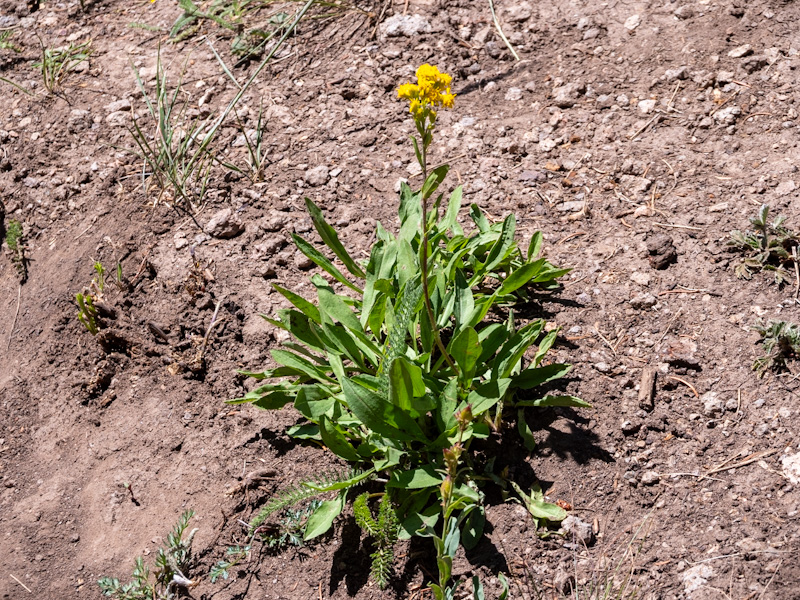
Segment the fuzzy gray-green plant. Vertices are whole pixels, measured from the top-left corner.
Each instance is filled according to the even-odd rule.
[[[750,280],[755,272],[769,271],[774,274],[775,282],[780,285],[790,280],[795,274],[793,273],[798,257],[798,246],[800,246],[800,235],[784,227],[785,217],[779,216],[773,222],[769,222],[769,206],[765,204],[760,207],[756,216],[750,220],[753,230],[731,232],[731,239],[727,244],[745,253],[745,257],[735,268],[736,277]]]
[[[145,565],[141,556],[135,559],[132,581],[123,585],[117,578],[104,577],[97,581],[103,595],[118,600],[173,600],[179,597],[178,589],[194,584],[187,575],[192,565],[191,544],[197,529],[192,530],[183,538],[194,512],[188,509],[180,517],[177,523],[167,536],[166,545],[157,551],[153,571]]]
[[[783,321],[770,321],[767,325],[757,324],[752,328],[763,337],[760,341],[766,354],[754,360],[753,369],[759,372],[761,376],[772,367],[779,370],[786,368],[786,359],[800,356],[800,325]]]

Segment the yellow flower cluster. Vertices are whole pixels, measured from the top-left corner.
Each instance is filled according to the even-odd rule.
[[[416,70],[417,84],[405,83],[398,88],[398,96],[403,99],[410,100],[410,112],[417,118],[427,109],[435,120],[436,114],[433,109],[440,107],[452,108],[454,103],[455,95],[451,93],[450,87],[452,76],[440,72],[438,68],[425,63]]]

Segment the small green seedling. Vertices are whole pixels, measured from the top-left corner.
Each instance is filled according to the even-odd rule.
[[[21,284],[27,280],[27,263],[24,250],[24,244],[23,229],[21,223],[16,220],[11,220],[8,224],[5,237],[6,244],[11,255],[11,259]]]
[[[181,590],[191,587],[195,583],[186,576],[193,564],[191,553],[191,544],[197,529],[192,530],[183,538],[194,512],[188,509],[181,516],[172,531],[168,534],[166,546],[159,549],[156,554],[153,572],[145,564],[141,557],[136,558],[131,582],[123,584],[116,578],[104,577],[97,581],[103,595],[118,600],[172,600],[182,596]]]
[[[783,321],[771,321],[766,325],[757,324],[752,328],[762,336],[760,341],[766,354],[754,360],[753,367],[762,376],[769,369],[783,370],[787,368],[786,360],[800,356],[800,325]]]
[[[0,50],[10,50],[17,53],[21,52],[22,48],[13,43],[11,40],[14,34],[13,30],[10,29],[5,31],[0,32]]]
[[[67,46],[56,48],[47,48],[42,44],[41,49],[41,61],[32,65],[41,71],[44,86],[50,94],[55,94],[62,86],[64,81],[80,64],[89,59],[92,52],[90,41],[79,44],[72,43]]]
[[[373,516],[368,504],[370,495],[366,491],[356,498],[353,504],[354,517],[359,527],[374,540],[375,551],[372,555],[371,575],[382,590],[387,586],[394,561],[394,545],[397,541],[400,530],[400,522],[391,501],[386,494],[382,495],[380,500],[377,518]]]
[[[228,571],[247,558],[251,550],[250,545],[242,547],[243,546],[236,546],[228,547],[226,551],[226,558],[217,562],[212,568],[209,574],[212,583],[216,583],[220,579],[227,580],[230,575]]]
[[[79,310],[78,315],[79,320],[89,332],[95,335],[99,332],[100,324],[98,310],[95,304],[103,301],[105,288],[105,275],[106,271],[102,264],[98,261],[94,261],[93,268],[97,274],[92,280],[89,287],[76,294],[76,301]],[[117,271],[117,276],[121,278],[121,265],[118,264]]]
[[[727,244],[746,254],[745,259],[734,268],[737,278],[751,279],[754,272],[769,271],[774,273],[775,281],[780,285],[794,277],[794,267],[798,260],[797,256],[800,235],[783,226],[786,217],[779,216],[771,224],[768,220],[769,206],[765,204],[760,208],[756,217],[750,220],[753,230],[731,232],[731,239]]]

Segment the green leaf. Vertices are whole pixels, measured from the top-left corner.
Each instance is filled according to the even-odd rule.
[[[291,352],[284,350],[274,349],[269,352],[273,358],[277,363],[285,366],[297,372],[297,374],[304,374],[313,379],[324,381],[333,382],[335,381],[331,378],[320,369],[309,361]]]
[[[536,519],[545,519],[549,521],[558,522],[563,521],[567,516],[566,511],[557,505],[545,501],[544,496],[539,488],[538,483],[534,485],[530,494],[525,494],[521,488],[514,482],[510,481],[513,488],[523,501],[530,514]]]
[[[338,281],[357,292],[362,293],[361,289],[349,281],[331,261],[316,249],[313,245],[296,234],[292,233],[292,239],[299,250],[313,262],[328,273]]]
[[[483,506],[478,506],[467,515],[462,527],[462,544],[466,550],[471,550],[476,547],[483,535],[486,520]]]
[[[463,191],[462,186],[459,185],[451,194],[446,211],[439,224],[440,231],[449,231],[456,225],[458,218],[458,213],[460,209]]]
[[[327,418],[322,415],[319,420],[319,428],[323,443],[335,454],[347,461],[354,462],[360,461],[360,458],[354,447],[339,428]]]
[[[304,385],[298,392],[294,404],[295,408],[305,417],[310,420],[316,421],[323,415],[328,415],[332,414],[333,408],[337,401],[329,392],[320,386],[310,385]]]
[[[544,264],[544,258],[533,262],[527,263],[521,267],[513,271],[502,283],[499,290],[499,295],[504,295],[509,294],[526,285],[539,274]]]
[[[470,207],[470,217],[475,223],[481,233],[485,233],[489,230],[491,226],[485,216],[477,205],[473,203]]]
[[[388,402],[379,394],[355,382],[347,379],[341,382],[349,408],[364,425],[374,431],[389,438],[404,441],[424,441],[425,437],[415,420],[396,406]]]
[[[493,271],[503,260],[506,256],[508,251],[513,247],[516,224],[516,220],[514,215],[510,214],[503,222],[502,228],[500,236],[492,248],[486,260],[484,267],[487,272]]]
[[[559,331],[558,329],[554,329],[545,336],[539,344],[539,346],[533,360],[533,366],[538,367],[546,354],[554,344]]]
[[[422,369],[401,356],[394,359],[389,367],[389,400],[405,412],[421,414],[433,407],[424,402],[415,402],[416,398],[424,398],[426,394],[426,387],[422,377]]]
[[[304,314],[315,322],[320,324],[321,322],[319,311],[313,303],[298,295],[276,284],[273,284],[273,288],[285,297]]]
[[[578,397],[567,395],[555,396],[549,395],[542,398],[534,400],[527,400],[516,402],[514,406],[521,407],[568,407],[591,408],[591,405]]]
[[[321,441],[318,425],[310,423],[293,426],[286,430],[287,435],[295,439]]]
[[[540,254],[543,243],[543,235],[541,231],[536,231],[532,236],[528,248],[527,255],[527,259],[529,263],[533,261]]]
[[[501,400],[502,400],[511,382],[510,377],[488,381],[471,392],[467,399],[467,403],[471,404],[473,413],[476,417],[489,410]]]
[[[499,351],[493,367],[493,375],[500,378],[510,377],[515,370],[519,365],[522,357],[527,349],[532,345],[544,326],[545,322],[540,319],[529,324],[519,329],[503,346]]]
[[[538,367],[529,367],[517,375],[512,378],[512,385],[514,388],[526,390],[534,388],[538,386],[565,377],[571,370],[573,366],[566,364],[554,363],[549,365]]]
[[[479,577],[476,575],[472,577],[473,593],[473,600],[485,600],[485,596],[483,587]]]
[[[325,314],[335,319],[352,331],[364,332],[360,322],[348,305],[344,302],[344,297],[337,294],[322,277],[316,275],[312,278],[312,282],[317,289],[319,301],[319,309]]]
[[[446,176],[449,170],[449,165],[441,165],[432,171],[427,177],[422,187],[422,197],[426,199],[432,195]]]
[[[309,518],[306,527],[304,534],[303,539],[307,541],[325,533],[332,527],[333,522],[339,515],[342,511],[345,503],[346,491],[342,491],[335,499],[323,502]]]
[[[390,479],[386,485],[391,488],[410,489],[421,489],[440,486],[443,480],[441,474],[436,471],[432,465],[427,465],[420,468],[404,471],[392,471]]]
[[[319,207],[309,199],[305,198],[306,207],[312,219],[314,225],[320,236],[325,243],[341,261],[352,275],[359,278],[364,279],[365,275],[363,271],[352,258],[343,246],[340,241],[337,233],[325,220]]]
[[[535,451],[536,442],[532,432],[525,418],[525,412],[523,407],[518,410],[517,424],[519,433],[523,440],[525,448],[531,452]]]
[[[481,346],[478,334],[473,327],[467,327],[463,329],[454,337],[449,346],[449,352],[459,367],[462,384],[466,385],[471,382],[474,376],[478,357],[481,355]]]
[[[282,408],[287,404],[294,401],[295,397],[294,394],[281,391],[273,391],[254,401],[253,404],[260,408],[270,410],[276,410]]]

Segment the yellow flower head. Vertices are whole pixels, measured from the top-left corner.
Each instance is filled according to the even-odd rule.
[[[435,107],[453,108],[455,95],[451,93],[450,87],[452,80],[451,76],[440,72],[437,67],[427,64],[423,64],[416,70],[417,84],[405,83],[398,88],[398,96],[403,99],[410,100],[410,112],[416,117],[420,116],[426,109],[435,120]]]

